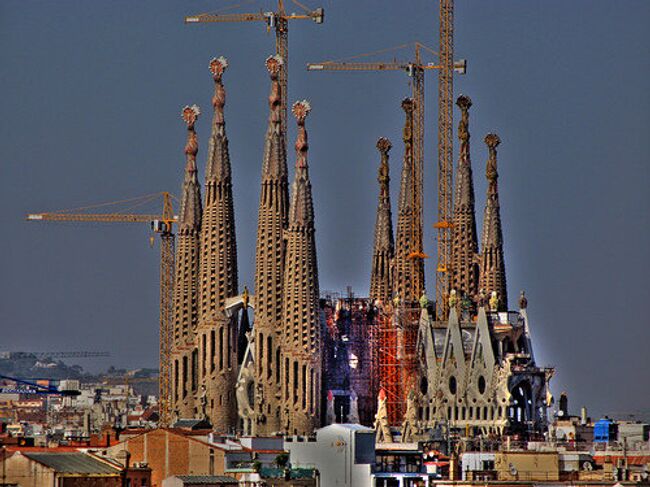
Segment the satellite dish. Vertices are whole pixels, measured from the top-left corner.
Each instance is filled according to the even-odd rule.
[[[591,462],[587,461],[586,460],[583,464],[583,470],[587,471],[591,471],[593,470],[593,466]]]

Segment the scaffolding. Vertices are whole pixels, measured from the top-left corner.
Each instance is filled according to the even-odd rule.
[[[389,425],[394,426],[401,426],[406,408],[406,401],[409,391],[417,387],[416,383],[418,366],[416,349],[420,312],[420,307],[399,306],[395,308],[385,306],[377,309],[374,325],[370,329],[370,347],[372,351],[372,388],[376,398],[379,391],[383,389],[385,393]]]

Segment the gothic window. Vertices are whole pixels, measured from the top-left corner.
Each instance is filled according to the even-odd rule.
[[[219,327],[219,371],[223,370],[224,364],[224,356],[223,352],[224,348],[224,331],[223,327]]]
[[[216,343],[216,339],[215,330],[211,330],[210,335],[210,355],[211,359],[210,360],[211,364],[210,368],[212,373],[215,369],[215,357]]]
[[[486,382],[484,377],[483,376],[479,376],[478,381],[478,389],[481,394],[484,394],[486,389]]]
[[[449,379],[449,390],[452,395],[455,395],[457,391],[457,382],[455,377],[453,376],[452,375]]]

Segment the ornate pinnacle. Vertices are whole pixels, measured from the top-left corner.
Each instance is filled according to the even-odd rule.
[[[390,140],[384,137],[380,137],[377,142],[376,146],[379,151],[382,155],[382,159],[383,161],[383,156],[387,156],[389,151],[392,147]]]
[[[469,108],[473,105],[471,100],[468,96],[462,95],[458,97],[456,102],[457,106],[461,109],[461,121],[459,122],[458,137],[461,142],[467,142],[470,136],[468,126],[469,128],[469,113],[468,115]]]
[[[224,121],[224,115],[223,110],[225,103],[226,93],[222,81],[222,76],[228,65],[227,59],[222,56],[221,57],[212,59],[209,64],[209,69],[213,77],[215,84],[215,89],[212,102],[215,112],[215,122],[220,125],[223,125]]]
[[[226,58],[222,56],[218,58],[214,58],[210,61],[209,65],[209,69],[216,82],[220,80],[224,72],[228,66],[228,63]]]
[[[389,175],[388,154],[392,146],[391,142],[386,138],[382,137],[378,139],[376,146],[381,155],[381,163],[378,174],[378,183],[379,181],[382,196],[387,196],[389,190],[388,186],[390,180]]]
[[[403,131],[403,140],[407,147],[407,152],[411,147],[413,134],[412,131],[412,116],[414,109],[414,100],[411,98],[406,98],[402,101],[401,105],[406,115],[406,120],[405,125]]]
[[[198,149],[197,137],[195,130],[195,123],[200,113],[200,109],[196,104],[191,106],[185,106],[182,111],[181,115],[187,126],[188,132],[187,141],[184,152],[189,159],[195,160]]]
[[[283,60],[281,56],[276,54],[277,55],[270,56],[265,60],[266,67],[272,79],[277,79],[282,65],[283,65]]]
[[[497,169],[496,148],[501,143],[499,136],[496,134],[491,133],[486,136],[484,140],[489,150],[489,155],[486,170],[486,178],[491,182],[496,182],[498,175]]]
[[[265,64],[272,81],[271,95],[269,95],[270,121],[273,123],[279,124],[282,118],[281,113],[282,95],[280,91],[279,74],[283,62],[282,57],[277,55],[267,57]]]
[[[294,102],[292,108],[292,112],[297,121],[298,127],[298,132],[295,146],[297,158],[296,163],[297,168],[307,168],[307,157],[308,147],[307,133],[305,127],[305,120],[311,109],[310,103],[306,100]]]

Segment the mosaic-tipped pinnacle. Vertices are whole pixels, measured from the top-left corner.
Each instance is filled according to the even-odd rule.
[[[278,74],[283,63],[283,59],[280,55],[276,54],[268,57],[265,62],[266,67],[270,75],[273,76]]]
[[[292,106],[292,112],[295,117],[299,123],[303,123],[305,119],[311,110],[310,103],[306,100],[301,100],[295,102]]]
[[[193,126],[197,119],[200,114],[200,108],[195,104],[190,106],[185,106],[182,110],[181,116],[183,120],[184,120],[188,127],[193,127]]]
[[[226,58],[222,56],[211,59],[209,63],[209,69],[211,73],[215,79],[220,79],[222,75],[228,66],[228,62]]]

